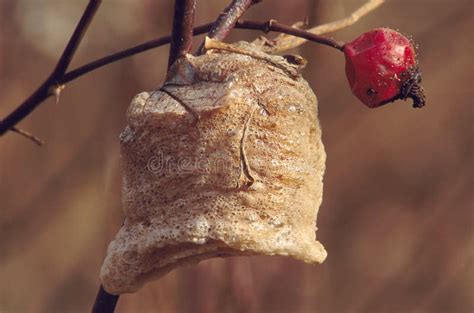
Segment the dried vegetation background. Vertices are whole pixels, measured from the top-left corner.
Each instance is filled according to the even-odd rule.
[[[319,97],[323,136],[328,155],[324,200],[319,216],[318,238],[327,248],[329,256],[323,265],[312,266],[285,258],[264,257],[219,259],[203,262],[198,267],[176,270],[161,280],[148,285],[136,294],[123,296],[118,305],[118,312],[403,312],[472,312],[474,308],[473,115],[474,82],[472,61],[474,34],[474,3],[469,0],[392,0],[351,28],[334,34],[338,39],[349,40],[372,27],[389,26],[414,36],[420,47],[420,58],[429,105],[420,111],[402,103],[374,110],[367,109],[352,96],[346,82],[342,54],[310,43],[298,50],[310,63],[304,74]],[[120,168],[118,136],[124,126],[124,113],[133,94],[159,86],[165,74],[168,48],[159,48],[97,71],[68,85],[57,105],[50,99],[20,125],[48,141],[42,149],[13,133],[0,138],[0,312],[83,312],[90,310],[98,285],[98,271],[108,243],[121,224],[120,191]],[[52,69],[87,1],[0,0],[0,116],[4,116],[36,87]],[[144,1],[106,0],[91,27],[73,66],[171,31],[172,1]],[[346,16],[364,1],[268,0],[248,11],[246,18],[265,20],[272,17],[288,24],[309,16],[311,25]],[[199,1],[197,24],[214,18],[228,1]],[[237,30],[230,40],[253,38],[258,33]]]

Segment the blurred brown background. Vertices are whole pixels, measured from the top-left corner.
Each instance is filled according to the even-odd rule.
[[[413,36],[419,45],[419,56],[428,98],[428,106],[418,111],[403,102],[372,110],[367,109],[351,94],[346,81],[342,54],[310,43],[297,51],[310,61],[304,74],[318,95],[323,134],[328,156],[324,201],[318,219],[318,237],[330,254],[324,264],[313,266],[280,257],[231,258],[206,261],[195,267],[177,270],[132,295],[122,296],[117,312],[380,312],[385,313],[474,312],[473,114],[474,82],[473,76],[474,2],[459,0],[392,0],[352,27],[330,35],[346,41],[373,27],[388,26]],[[19,125],[46,140],[46,146],[40,148],[15,134],[0,137],[0,312],[86,312],[90,310],[98,287],[98,272],[108,244],[121,224],[119,143],[118,136],[124,126],[124,113],[132,96],[141,91],[155,89],[163,81],[167,59],[167,47],[162,47],[108,66],[68,84],[57,105],[51,98]],[[52,69],[87,1],[0,0],[0,117],[4,116],[33,91]],[[73,63],[73,68],[88,61],[170,32],[173,1],[108,0],[103,3]],[[365,1],[331,0],[267,0],[247,12],[246,18],[266,20],[272,17],[289,24],[309,16],[310,26],[346,16]],[[196,23],[213,20],[228,1],[202,1],[198,2]],[[229,40],[252,39],[259,33],[236,30]]]

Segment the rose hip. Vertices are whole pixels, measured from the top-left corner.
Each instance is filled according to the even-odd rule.
[[[425,106],[425,98],[423,90],[420,85],[421,75],[417,64],[415,50],[410,40],[401,34],[393,30],[385,28],[378,28],[365,33],[360,36],[353,41],[345,45],[343,51],[346,58],[346,74],[353,93],[368,107],[373,108],[401,99],[405,100],[409,97],[413,99],[413,106],[417,108]]]

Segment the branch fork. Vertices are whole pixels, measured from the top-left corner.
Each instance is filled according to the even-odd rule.
[[[76,51],[80,44],[91,22],[101,3],[101,0],[90,0],[70,39],[59,60],[55,68],[48,78],[40,85],[37,90],[20,105],[9,115],[0,122],[0,137],[9,130],[17,126],[15,125],[18,123],[31,113],[39,104],[55,92],[56,91],[50,89],[60,85],[55,82],[61,80],[70,64]]]

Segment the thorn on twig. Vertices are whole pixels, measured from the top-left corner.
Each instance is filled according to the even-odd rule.
[[[45,142],[38,137],[24,130],[20,129],[16,127],[14,127],[10,129],[10,130],[32,141],[39,146],[42,146],[44,143]]]
[[[55,103],[58,104],[60,99],[61,92],[65,89],[65,84],[56,84],[50,87],[50,92],[55,98]]]
[[[272,27],[273,24],[277,22],[275,19],[272,19],[268,20],[265,24],[263,29],[261,30],[265,33],[267,33],[271,31]]]

